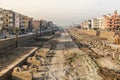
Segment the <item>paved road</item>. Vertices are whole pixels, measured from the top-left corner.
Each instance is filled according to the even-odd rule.
[[[71,38],[67,32],[62,32],[61,35],[62,36],[57,39],[58,41],[58,43],[55,50],[55,57],[52,58],[52,63],[51,61],[52,66],[49,66],[48,79],[49,80],[103,80],[97,73],[97,67],[95,63],[91,60],[92,59],[80,50],[79,49],[75,43],[73,42]],[[72,58],[72,59],[71,63],[68,62],[67,57],[71,56],[72,55],[76,55],[77,53],[78,57]]]

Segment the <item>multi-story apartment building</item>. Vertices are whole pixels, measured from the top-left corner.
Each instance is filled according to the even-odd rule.
[[[18,13],[11,10],[8,10],[0,8],[0,31],[3,30],[4,30],[10,33],[10,34],[14,34],[14,31],[17,26],[19,28],[21,33],[25,33],[26,31],[31,32],[32,32],[33,26],[32,27],[32,22],[33,18],[29,18],[29,17]]]
[[[104,24],[103,26],[104,19],[102,18],[95,18],[93,19],[92,20],[92,28],[95,28],[104,29]]]
[[[14,12],[11,10],[5,10],[4,8],[3,13],[3,29],[6,30],[11,34],[13,32],[14,28]]]
[[[20,33],[25,33],[29,25],[29,17],[24,15],[21,15],[20,13],[19,18],[20,22],[19,23]]]
[[[111,16],[111,14],[108,15],[104,15],[104,25],[106,29],[114,29],[112,28],[116,29],[120,28],[120,15],[116,12],[118,11],[114,11],[114,12]]]
[[[16,12],[14,12],[14,28],[17,27],[19,28],[20,26],[19,27],[20,23],[20,14]]]
[[[81,28],[90,29],[91,27],[91,20],[84,20],[81,25],[83,27]]]
[[[3,10],[4,9],[0,8],[0,32],[2,30],[3,24]]]

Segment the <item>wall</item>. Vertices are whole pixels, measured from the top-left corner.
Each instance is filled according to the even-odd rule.
[[[94,30],[80,30],[80,32],[82,32],[92,36],[96,36],[97,32]]]
[[[9,50],[14,48],[16,43],[15,40],[15,38],[10,39],[2,40],[0,42],[0,54],[7,50],[8,52]],[[36,36],[36,34],[30,34],[32,35],[20,36],[18,39],[18,46],[27,42],[34,40]]]
[[[114,42],[115,40],[115,34],[116,36],[115,32],[111,31],[100,31],[99,36],[97,33],[97,31],[93,30],[80,30],[80,32],[82,32],[92,36],[98,36],[101,38],[106,39],[109,41]]]
[[[109,41],[113,41],[112,42],[114,41],[115,32],[109,31],[101,31],[100,34],[99,38],[100,37],[101,38],[105,38]]]

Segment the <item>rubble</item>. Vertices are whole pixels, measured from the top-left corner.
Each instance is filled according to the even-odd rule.
[[[39,59],[38,61],[34,55],[33,57],[29,57],[27,60],[28,63],[36,66],[41,66],[41,62],[42,63]]]
[[[118,73],[119,68],[120,70],[120,65],[116,65],[119,64],[120,64],[119,59],[120,61],[120,53],[119,55],[120,50],[118,49],[120,49],[119,45],[114,44],[114,43],[110,42],[107,40],[102,38],[102,39],[97,36],[92,36],[85,33],[83,33],[78,30],[77,31],[73,29],[68,31],[70,32],[70,33],[74,41],[79,45],[80,45],[79,48],[89,55],[94,61],[97,65],[100,68],[98,68],[99,70],[98,71],[99,75],[103,77],[104,80],[120,80],[120,77],[118,77],[120,74],[120,73]],[[105,58],[107,60],[106,56],[107,57],[108,57],[114,62],[113,66],[114,64],[114,67],[111,66],[111,68],[103,67],[102,68],[103,64],[100,64],[98,63],[100,58],[103,62]],[[114,33],[110,33],[112,34],[107,35],[103,34],[100,35],[108,38],[110,38],[110,35],[113,37],[114,37]],[[119,44],[119,36],[115,35],[115,43],[117,43]],[[108,63],[109,67],[111,63],[108,62],[107,64],[105,61],[106,66]],[[83,45],[87,45],[85,49]],[[107,32],[103,32],[105,33],[107,34]],[[79,38],[80,37],[82,38]]]
[[[12,73],[12,79],[15,80],[32,80],[32,74],[28,71],[23,71],[20,67],[16,67],[16,69],[15,67]]]

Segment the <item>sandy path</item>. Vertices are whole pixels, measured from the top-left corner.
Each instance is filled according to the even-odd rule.
[[[58,39],[58,43],[55,50],[55,57],[52,58],[52,63],[51,61],[52,66],[49,67],[48,78],[48,80],[102,80],[102,78],[98,75],[96,71],[97,71],[97,68],[94,62],[86,55],[80,50],[78,48],[76,44],[74,43],[73,42],[68,33],[66,31],[65,33],[61,33],[61,37],[59,38]],[[66,59],[65,55],[70,52],[77,53],[81,55],[78,62],[77,61],[74,63],[72,63],[76,65],[72,66],[68,64],[66,66]],[[70,72],[70,69],[72,69],[74,70]],[[68,45],[68,47],[65,46]],[[80,67],[75,67],[78,66]],[[71,44],[71,48],[70,46]]]

